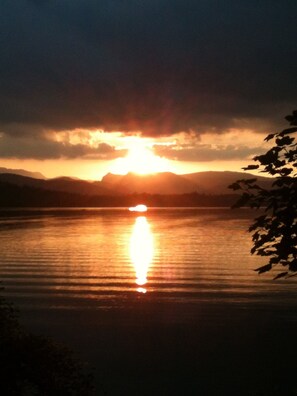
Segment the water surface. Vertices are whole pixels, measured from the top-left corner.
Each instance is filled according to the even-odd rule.
[[[125,209],[71,210],[54,210],[30,211],[2,217],[0,221],[0,276],[4,281],[6,292],[22,308],[76,309],[81,306],[99,309],[121,306],[140,292],[147,294],[146,298],[150,298],[181,303],[222,300],[236,304],[265,303],[276,303],[280,294],[290,303],[295,286],[295,280],[274,281],[272,275],[260,276],[253,270],[264,263],[263,258],[250,256],[251,240],[246,230],[252,219],[247,210],[235,211],[228,209],[177,209],[152,209],[144,216],[133,215]]]
[[[249,369],[257,373],[265,364],[264,377],[273,371],[280,372],[289,358],[274,347],[281,337],[286,338],[295,328],[297,316],[297,291],[295,278],[274,281],[272,273],[260,276],[253,270],[265,263],[264,258],[250,256],[251,240],[247,230],[252,218],[248,210],[171,208],[167,209],[150,209],[144,216],[130,213],[127,209],[37,209],[0,211],[0,277],[5,288],[5,295],[19,306],[23,323],[31,330],[52,336],[69,344],[93,364],[97,373],[97,388],[102,388],[106,394],[138,394],[137,385],[142,381],[148,387],[141,394],[174,394],[171,390],[184,388],[186,377],[189,385],[181,392],[188,394],[217,394],[219,386],[229,392],[242,390],[243,383],[249,379],[251,386],[247,394],[253,394],[255,388],[264,386],[256,374],[250,378]],[[227,368],[234,363],[237,367],[237,381],[230,375]],[[273,366],[269,363],[274,357],[279,362]],[[111,370],[116,381],[110,379]],[[155,388],[162,389],[162,393],[157,393]],[[138,368],[135,373],[134,358]]]

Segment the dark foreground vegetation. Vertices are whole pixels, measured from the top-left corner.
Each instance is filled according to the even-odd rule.
[[[84,365],[75,358],[70,350],[63,346],[47,338],[30,334],[23,329],[20,325],[14,307],[10,304],[0,295],[0,371],[1,395],[6,396],[89,396],[93,394],[91,376],[86,373]]]
[[[127,207],[142,203],[148,206],[161,207],[197,207],[202,206],[211,207],[220,206],[229,207],[238,199],[238,194],[228,194],[214,195],[200,194],[195,192],[191,193],[170,195],[139,193],[123,195],[114,195],[110,196],[102,195],[96,195],[92,196],[66,192],[48,190],[27,186],[20,186],[8,183],[0,182],[0,207]]]

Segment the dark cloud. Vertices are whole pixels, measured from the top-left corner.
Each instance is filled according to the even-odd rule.
[[[297,46],[296,1],[252,0],[102,0],[18,1],[2,0],[0,4],[0,54],[0,123],[8,135],[15,135],[12,125],[23,125],[23,135],[32,136],[30,130],[37,132],[46,129],[66,130],[79,127],[102,127],[106,130],[140,130],[147,135],[164,135],[192,129],[201,133],[210,130],[220,133],[242,120],[251,127],[271,128],[296,106],[297,98]]]
[[[198,144],[195,146],[161,146],[155,145],[154,148],[155,153],[160,156],[163,156],[169,159],[181,161],[205,162],[209,161],[228,160],[246,160],[259,154],[263,152],[263,148],[259,146],[252,147],[245,145],[219,145],[215,146],[207,144]]]
[[[39,159],[58,159],[62,158],[71,159],[79,158],[92,159],[101,159],[108,160],[122,157],[126,154],[126,150],[118,150],[114,147],[105,143],[99,143],[94,147],[87,144],[72,144],[69,142],[62,142],[50,140],[43,136],[30,136],[26,135],[22,136],[11,136],[0,132],[0,157],[3,158]]]

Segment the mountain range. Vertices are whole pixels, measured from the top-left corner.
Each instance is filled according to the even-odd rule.
[[[101,183],[109,189],[119,193],[138,193],[161,194],[185,194],[195,192],[202,194],[215,194],[213,195],[230,194],[232,191],[227,187],[231,184],[240,179],[256,178],[255,176],[249,173],[225,171],[207,171],[188,174],[178,175],[170,172],[166,172],[146,175],[141,175],[130,173],[123,175],[116,175],[109,173],[103,177]],[[257,177],[258,183],[264,187],[271,185],[271,179],[264,177]]]
[[[170,172],[166,172],[144,175],[140,175],[133,173],[129,173],[125,175],[117,175],[109,173],[103,177],[101,181],[89,181],[67,177],[63,177],[47,179],[38,172],[34,173],[21,170],[10,170],[10,172],[1,172],[4,168],[0,168],[0,183],[6,183],[21,187],[31,187],[39,189],[77,194],[88,196],[96,196],[100,195],[108,196],[115,195],[140,194],[144,193],[151,194],[169,195],[180,194],[187,194],[195,192],[200,194],[213,195],[231,194],[233,192],[227,187],[232,183],[239,179],[255,178],[255,176],[248,173],[225,171],[210,171],[179,175]],[[258,183],[264,187],[271,185],[271,179],[264,177],[257,177]]]

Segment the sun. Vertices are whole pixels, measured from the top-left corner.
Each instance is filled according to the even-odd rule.
[[[113,165],[111,168],[111,172],[117,174],[126,174],[130,172],[136,173],[142,175],[161,172],[169,171],[169,161],[154,154],[151,148],[144,143],[139,140],[130,142],[128,149],[128,154],[123,158],[119,158],[115,160]]]

